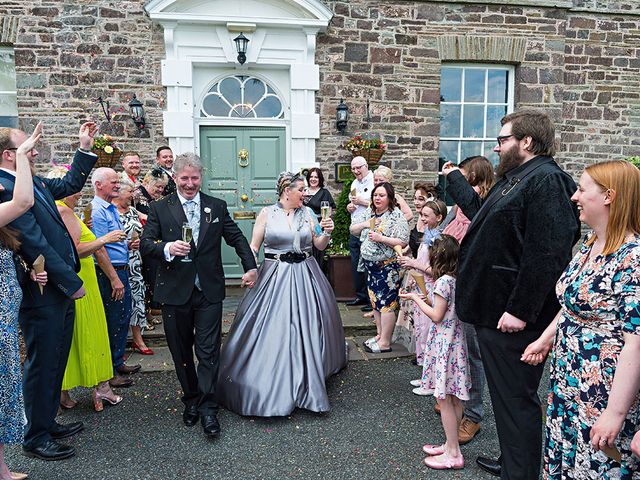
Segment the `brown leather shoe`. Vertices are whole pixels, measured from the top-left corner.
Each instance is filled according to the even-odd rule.
[[[458,440],[460,445],[468,444],[476,435],[480,429],[480,424],[472,421],[466,417],[463,417],[460,425],[458,434],[459,438]]]
[[[133,385],[133,381],[132,379],[123,377],[119,375],[115,375],[110,381],[109,379],[109,385],[114,388],[125,388],[129,387]]]
[[[141,369],[141,365],[135,365],[131,366],[124,364],[122,365],[116,369],[117,372],[122,375],[126,375],[133,374],[137,372]]]

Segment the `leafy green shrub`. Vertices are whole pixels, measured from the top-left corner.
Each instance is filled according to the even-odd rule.
[[[347,211],[346,207],[349,202],[349,197],[351,186],[354,176],[350,173],[343,183],[343,188],[336,203],[336,210],[333,217],[334,223],[334,229],[332,233],[332,241],[330,247],[325,251],[329,254],[340,254],[349,255],[349,250],[348,246],[349,240],[349,230],[351,219],[350,213]]]
[[[630,156],[632,157],[628,157],[626,160],[631,163],[635,166],[640,169],[640,156]]]

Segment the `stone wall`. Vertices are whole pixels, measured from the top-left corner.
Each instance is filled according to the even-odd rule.
[[[593,0],[555,1],[511,0],[430,1],[326,0],[326,4],[335,14],[327,32],[318,36],[317,60],[322,75],[317,98],[317,109],[321,116],[321,136],[317,146],[317,158],[332,179],[335,162],[349,162],[350,155],[338,147],[345,139],[335,131],[335,108],[342,97],[352,112],[347,133],[369,129],[384,133],[390,150],[382,161],[392,167],[402,188],[409,189],[415,179],[435,179],[438,158],[440,62],[453,60],[450,45],[467,45],[457,60],[497,62],[505,57],[516,66],[516,107],[532,106],[546,110],[558,124],[559,161],[576,174],[588,162],[640,154],[640,3],[636,0]],[[160,82],[160,62],[164,55],[162,28],[150,22],[141,0],[18,1],[4,0],[0,5],[0,41],[15,46],[19,109],[22,127],[29,130],[40,118],[47,124],[42,157],[65,161],[72,154],[77,127],[86,118],[104,118],[95,100],[99,95],[112,101],[112,109],[125,108],[123,113],[116,112],[115,134],[126,147],[140,151],[146,164],[152,163],[155,148],[163,143],[162,114],[165,91]],[[127,116],[127,103],[134,92],[145,105],[148,127],[141,133]],[[367,99],[370,106],[371,124],[365,123]],[[474,45],[494,45],[485,53]],[[525,45],[518,51],[518,41]]]
[[[155,159],[155,148],[165,142],[162,131],[162,110],[165,94],[160,79],[160,60],[165,56],[161,28],[152,24],[143,9],[143,1],[137,0],[60,2],[40,0],[30,2],[6,0],[0,4],[0,18],[18,20],[13,39],[3,38],[4,43],[14,44],[16,58],[16,76],[18,95],[18,107],[21,128],[30,130],[39,119],[44,121],[45,129],[40,156],[45,159],[53,158],[58,162],[69,161],[77,145],[77,133],[79,125],[88,119],[101,120],[103,130],[108,132],[105,117],[95,100],[100,96],[110,101],[114,119],[112,132],[124,148],[138,151],[149,164]],[[140,132],[128,115],[128,103],[134,93],[143,104],[147,113],[147,128]]]
[[[416,179],[434,179],[438,155],[440,66],[442,61],[483,61],[487,63],[501,63],[494,49],[468,49],[467,58],[443,57],[443,46],[452,43],[451,38],[458,37],[464,42],[479,44],[502,38],[505,45],[516,38],[526,42],[523,58],[510,58],[510,49],[502,48],[502,59],[516,65],[516,108],[531,107],[546,110],[556,122],[560,147],[557,157],[560,163],[577,175],[584,165],[599,160],[618,158],[640,153],[640,2],[593,1],[555,2],[512,1],[488,2],[384,2],[356,0],[325,2],[336,13],[328,32],[318,38],[318,62],[321,66],[321,89],[318,95],[318,109],[322,117],[321,138],[318,144],[318,158],[331,164],[349,160],[349,154],[336,147],[346,138],[336,135],[334,123],[335,107],[341,98],[350,106],[351,118],[347,133],[368,129],[383,133],[390,145],[383,162],[391,167],[407,190]],[[371,122],[368,126],[365,119],[367,98],[370,102]],[[553,4],[564,4],[564,8],[552,8]]]

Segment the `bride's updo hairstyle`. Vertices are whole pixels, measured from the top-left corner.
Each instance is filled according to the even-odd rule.
[[[299,173],[285,172],[280,173],[277,182],[277,189],[278,197],[282,197],[283,194],[286,188],[290,188],[293,184],[299,181],[304,181],[304,179]]]

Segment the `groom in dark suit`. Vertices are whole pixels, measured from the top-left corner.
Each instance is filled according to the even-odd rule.
[[[245,273],[242,278],[242,284],[252,288],[258,276],[254,255],[246,239],[230,216],[225,202],[201,192],[202,165],[198,156],[192,153],[184,153],[175,159],[174,167],[177,192],[150,204],[149,214],[141,240],[140,250],[143,256],[152,256],[162,261],[156,277],[154,300],[161,303],[166,335],[178,378],[184,393],[182,400],[185,405],[183,420],[186,426],[194,426],[200,417],[205,435],[211,438],[219,435],[220,427],[217,417],[218,406],[215,400],[215,389],[218,373],[221,331],[222,303],[225,296],[225,282],[221,257],[221,240],[234,247],[242,262]],[[192,228],[193,238],[190,242],[182,242],[182,229],[186,223]],[[193,353],[194,346],[198,363],[197,372],[194,364]]]
[[[97,159],[96,155],[90,152],[96,127],[94,123],[85,123],[80,128],[79,135],[80,145],[68,174],[63,179],[46,179],[33,176],[35,200],[33,207],[9,225],[20,233],[20,253],[29,266],[40,254],[44,255],[48,281],[42,294],[35,282],[29,282],[25,288],[19,319],[25,341],[27,356],[24,367],[24,398],[27,421],[23,446],[23,452],[28,456],[46,460],[59,460],[73,456],[76,450],[71,446],[61,444],[54,441],[78,433],[83,427],[81,422],[64,425],[58,424],[55,420],[59,403],[63,377],[71,344],[74,321],[74,300],[85,295],[82,282],[77,273],[80,267],[77,251],[57,210],[54,200],[64,198],[80,191]],[[12,197],[15,178],[15,150],[29,137],[18,129],[0,129],[0,182],[5,189],[0,194],[0,201],[6,201]],[[34,147],[28,154],[32,167],[39,153]]]

